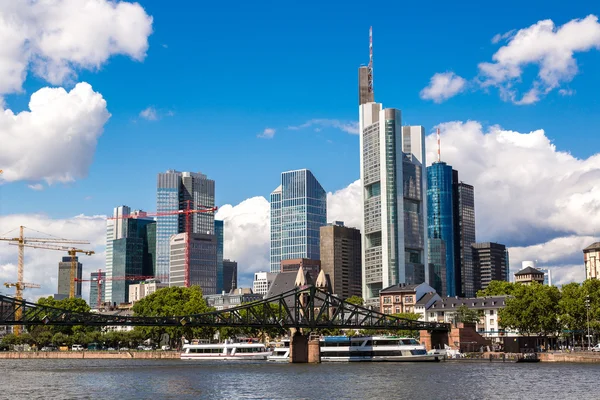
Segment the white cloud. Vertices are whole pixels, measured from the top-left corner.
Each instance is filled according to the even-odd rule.
[[[145,119],[150,121],[154,121],[158,119],[158,117],[157,112],[155,108],[150,106],[143,110],[139,113],[139,116]]]
[[[44,187],[42,184],[38,183],[36,184],[32,184],[28,185],[29,188],[36,191],[41,191],[45,188]]]
[[[0,0],[0,35],[2,42],[0,49],[0,94],[20,91],[30,66],[36,75],[55,85],[75,77],[77,69],[98,69],[113,55],[123,54],[140,61],[145,57],[148,46],[148,37],[152,32],[152,19],[138,3],[103,0],[79,0],[27,1]]]
[[[97,253],[91,256],[79,256],[83,266],[83,278],[88,280],[91,272],[100,269],[104,269],[105,261],[104,247],[105,243],[106,221],[105,216],[79,216],[63,219],[54,219],[42,214],[15,214],[0,217],[0,235],[12,230],[7,236],[18,235],[18,227],[22,225],[26,226],[25,237],[48,237],[33,230],[39,231],[63,238],[91,241],[89,245],[76,245],[83,249],[93,249]],[[25,247],[24,278],[25,282],[41,284],[41,289],[25,289],[25,297],[29,300],[36,300],[40,297],[52,295],[57,292],[57,284],[58,263],[66,253],[60,251],[29,248]],[[15,282],[17,278],[17,263],[18,247],[9,245],[5,242],[0,242],[0,282]],[[89,283],[83,282],[83,298],[89,300]],[[5,289],[3,286],[0,290],[5,295],[14,295],[14,289]]]
[[[348,186],[333,193],[328,191],[327,196],[327,216],[328,222],[343,221],[345,226],[354,227],[362,230],[363,225],[362,210],[361,206],[362,202],[361,191],[361,187],[360,178]]]
[[[333,128],[341,130],[344,132],[352,134],[359,134],[358,122],[354,121],[342,121],[334,119],[312,119],[302,124],[297,126],[290,126],[286,129],[293,130],[298,130],[314,126],[318,128]]]
[[[561,89],[557,92],[561,95],[564,96],[571,96],[575,94],[575,91],[571,89]]]
[[[263,132],[258,134],[257,136],[258,138],[271,139],[273,138],[276,132],[276,130],[272,128],[265,128]]]
[[[452,72],[446,72],[444,73],[436,73],[431,79],[429,85],[420,92],[420,98],[428,100],[432,100],[436,103],[440,103],[450,98],[463,91],[466,85],[466,80]]]
[[[497,43],[506,39],[506,45],[500,47],[492,57],[492,62],[483,62],[478,65],[479,73],[477,81],[482,88],[496,87],[504,101],[510,101],[518,105],[523,105],[536,103],[553,90],[560,88],[561,84],[572,81],[579,71],[574,54],[600,48],[600,24],[596,15],[590,15],[582,19],[574,19],[557,28],[552,20],[542,20],[526,28],[495,35],[491,43]],[[522,96],[516,86],[522,82],[524,69],[531,66],[537,67],[539,73]],[[457,93],[448,90],[448,96],[439,96],[438,101],[443,101]],[[574,94],[569,90],[561,90],[560,95]],[[427,90],[432,87],[434,78],[444,74],[435,74]],[[444,87],[442,79],[440,87]],[[439,93],[445,93],[441,88]]]
[[[4,170],[4,174],[0,175],[0,181],[35,180],[44,180],[49,184],[56,182],[67,182],[86,176],[94,154],[98,138],[102,133],[104,125],[110,116],[106,108],[106,103],[101,94],[95,92],[88,83],[79,83],[69,93],[61,88],[43,88],[32,95],[29,104],[30,111],[25,111],[15,114],[10,110],[0,110],[0,163]]]

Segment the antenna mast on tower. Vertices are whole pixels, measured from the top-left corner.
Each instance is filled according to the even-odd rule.
[[[372,27],[371,25],[369,32],[369,49],[370,55],[368,69],[368,91],[369,93],[373,93],[373,48],[372,31]]]
[[[441,129],[437,128],[437,154],[438,162],[442,161],[441,160],[441,151],[440,134],[440,130]]]

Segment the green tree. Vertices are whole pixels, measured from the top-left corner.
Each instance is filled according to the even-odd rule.
[[[470,310],[467,306],[463,304],[457,310],[455,317],[456,322],[471,323],[476,323],[480,321],[479,313],[475,310]]]
[[[17,345],[21,344],[21,341],[19,337],[14,334],[6,334],[2,339],[2,344],[8,346]]]
[[[500,321],[501,326],[516,329],[522,334],[527,335],[539,335],[546,336],[559,330],[560,328],[558,316],[559,314],[559,304],[561,296],[559,291],[556,287],[543,285],[536,283],[529,285],[516,285],[511,297],[507,298],[505,308],[501,309],[499,313]]]
[[[44,298],[40,298],[37,303],[40,305],[66,310],[77,313],[89,313],[90,308],[84,299],[78,298],[68,298],[60,300],[56,300],[51,296]],[[44,332],[49,332],[53,335],[59,332],[69,335],[79,332],[89,332],[100,329],[95,327],[73,326],[27,326],[28,330],[36,340],[38,335]],[[30,312],[35,312],[35,310],[31,310]]]
[[[52,338],[52,342],[55,346],[59,347],[63,345],[69,346],[72,345],[72,339],[67,335],[61,332],[57,332],[59,333],[54,334]]]
[[[364,305],[364,300],[362,297],[358,296],[351,296],[345,300],[346,302],[357,305],[362,306]]]
[[[559,317],[562,328],[571,332],[580,330],[586,321],[585,294],[583,287],[577,283],[570,283],[562,286],[561,298],[559,302]]]
[[[479,290],[476,295],[478,297],[501,296],[506,295],[512,295],[512,294],[516,287],[517,287],[522,285],[518,283],[514,283],[503,281],[494,281],[496,280],[490,282],[486,289]]]
[[[198,286],[193,286],[188,288],[182,287],[170,287],[159,290],[135,303],[133,310],[135,316],[163,316],[180,317],[195,314],[205,313],[211,311],[203,297],[201,288]],[[152,340],[158,342],[162,333],[168,333],[171,340],[171,345],[177,344],[182,336],[189,340],[193,338],[206,338],[211,336],[216,331],[212,328],[195,328],[183,325],[180,327],[136,327],[136,330],[142,332],[143,336]]]
[[[409,337],[419,339],[419,330],[399,330],[397,331],[391,331],[386,333],[400,336],[405,337]],[[396,317],[416,321],[421,317],[421,314],[415,313],[397,313],[392,316]]]

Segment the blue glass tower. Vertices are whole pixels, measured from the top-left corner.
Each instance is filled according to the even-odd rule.
[[[455,249],[453,193],[453,168],[444,162],[436,162],[427,168],[427,214],[428,238],[433,239],[442,239],[444,243],[445,253],[445,276],[446,296],[457,296],[455,259],[454,254]]]
[[[223,264],[224,226],[224,222],[221,220],[214,220],[215,227],[214,228],[217,241],[217,277],[216,290],[217,294],[221,293],[224,289],[223,270]]]
[[[285,172],[281,174],[281,184],[271,195],[271,247],[270,268],[271,272],[280,272],[280,260],[303,258],[320,260],[320,227],[326,225],[326,193],[320,184],[309,170],[304,169]]]

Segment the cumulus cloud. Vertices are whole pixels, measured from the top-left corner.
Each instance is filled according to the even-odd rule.
[[[11,237],[18,235],[18,226],[25,225],[25,237],[49,237],[36,231],[42,232],[62,238],[91,241],[89,245],[76,245],[81,248],[95,250],[96,254],[89,256],[80,256],[80,261],[83,265],[83,279],[89,279],[90,273],[99,269],[104,269],[105,261],[104,249],[105,245],[106,221],[105,216],[87,216],[81,215],[70,218],[60,219],[54,219],[42,214],[14,214],[0,217],[0,235]],[[62,257],[69,255],[63,252],[52,250],[25,248],[24,272],[24,281],[41,285],[41,289],[26,289],[25,296],[28,300],[36,300],[40,297],[50,296],[57,292],[57,286],[58,264]],[[17,275],[18,250],[16,246],[11,246],[6,242],[0,242],[0,282],[16,282]],[[89,301],[89,283],[83,282],[83,298]],[[14,295],[14,289],[5,289],[1,287],[2,294]]]
[[[38,183],[36,184],[32,184],[28,185],[29,188],[36,191],[41,191],[45,188],[44,187],[42,184]]]
[[[2,42],[0,49],[0,94],[20,91],[29,67],[38,76],[55,85],[61,84],[66,80],[74,78],[78,69],[98,69],[113,55],[125,55],[137,60],[142,60],[145,56],[148,46],[148,38],[152,31],[152,19],[139,4],[121,1],[95,0],[20,1],[0,0],[0,35]]]
[[[110,116],[102,95],[94,91],[88,83],[79,83],[69,92],[62,88],[43,88],[32,95],[29,104],[29,110],[15,114],[10,109],[0,109],[0,163],[5,171],[0,177],[0,182],[5,181],[29,180],[31,181],[44,180],[49,184],[57,182],[69,182],[86,176],[94,154],[98,138],[102,134],[104,125]]]
[[[297,126],[288,126],[288,130],[298,130],[307,128],[312,127],[316,127],[316,129],[323,128],[334,128],[350,134],[359,134],[358,122],[354,121],[342,121],[334,119],[312,119],[302,124]]]
[[[153,107],[147,107],[146,109],[142,110],[139,114],[139,116],[145,119],[150,121],[154,121],[158,119],[157,110]]]
[[[328,222],[343,221],[345,226],[354,227],[362,230],[363,225],[362,208],[361,183],[359,178],[346,187],[335,192],[327,192],[327,210]]]
[[[427,100],[432,100],[436,103],[440,103],[450,98],[463,91],[466,85],[466,80],[452,72],[446,72],[444,73],[436,73],[431,79],[429,85],[420,92],[420,98]]]
[[[574,19],[557,28],[552,20],[542,20],[528,27],[517,31],[513,30],[503,34],[496,34],[492,40],[492,44],[507,40],[506,44],[498,49],[492,56],[492,62],[481,62],[478,66],[479,73],[476,79],[481,88],[496,87],[502,99],[518,105],[523,105],[536,103],[549,93],[558,88],[564,83],[572,81],[579,71],[574,54],[600,48],[600,24],[596,15],[590,15],[582,19]],[[537,67],[538,72],[536,77],[522,95],[516,87],[523,81],[524,69],[531,66]],[[560,95],[573,94],[568,90],[563,90]],[[448,97],[439,99],[442,101],[456,94],[450,91]]]
[[[265,128],[262,132],[257,135],[258,138],[268,139],[272,139],[274,136],[276,132],[276,130],[272,128]]]

